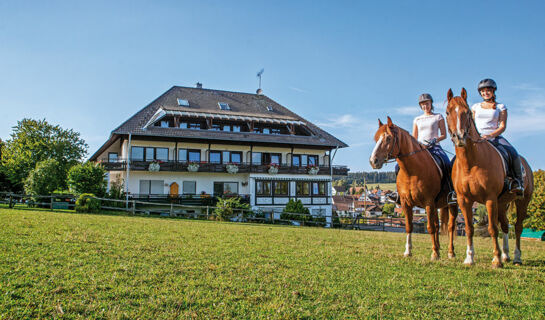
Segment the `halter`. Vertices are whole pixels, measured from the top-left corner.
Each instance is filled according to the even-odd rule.
[[[470,140],[474,143],[479,143],[485,141],[487,140],[481,138],[476,141],[473,140],[470,135],[469,132],[471,125],[473,125],[476,129],[476,126],[473,118],[469,112],[468,111],[466,116],[468,120],[469,126],[466,126],[463,131],[462,137],[461,138],[465,137],[465,138]],[[456,131],[453,135],[451,132],[451,139],[453,143],[455,143],[454,138],[455,134],[457,137],[457,133]],[[460,137],[457,138],[460,139]],[[450,132],[450,127],[449,130]]]

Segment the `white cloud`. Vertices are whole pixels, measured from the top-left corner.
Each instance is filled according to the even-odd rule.
[[[514,85],[513,88],[525,91],[541,91],[544,89],[542,88],[529,83],[519,83],[521,84]]]
[[[394,109],[397,114],[402,115],[411,116],[415,116],[419,115],[422,111],[421,110],[418,106],[414,105],[415,106],[406,106],[398,107]]]
[[[309,92],[303,89],[295,87],[290,87],[291,90],[302,93],[309,93]]]

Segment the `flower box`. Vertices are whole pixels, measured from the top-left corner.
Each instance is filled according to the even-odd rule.
[[[199,168],[200,167],[198,163],[192,163],[188,164],[187,170],[190,172],[198,172]]]
[[[239,169],[238,165],[234,164],[227,164],[226,167],[226,171],[231,174],[235,174],[238,173]]]
[[[319,167],[315,166],[309,166],[307,170],[308,174],[312,175],[316,175],[319,171]]]
[[[149,164],[148,171],[152,172],[156,172],[160,171],[161,166],[160,163],[162,162],[158,161],[154,161]]]

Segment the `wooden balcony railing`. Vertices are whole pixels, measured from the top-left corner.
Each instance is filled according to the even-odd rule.
[[[255,164],[249,163],[234,163],[238,168],[238,173],[269,173],[270,165]],[[159,161],[160,171],[176,171],[181,172],[188,171],[189,162],[172,161]],[[218,163],[200,162],[197,172],[217,172],[215,173],[227,172],[227,164]],[[331,171],[335,175],[347,176],[349,169],[345,166],[328,166],[320,165],[317,175],[330,175]],[[278,166],[278,174],[309,174],[309,167],[293,166],[289,164],[282,164]],[[127,160],[120,159],[116,161],[99,161],[107,171],[123,171],[127,169]],[[148,171],[153,161],[133,161],[130,162],[130,170],[141,171]]]

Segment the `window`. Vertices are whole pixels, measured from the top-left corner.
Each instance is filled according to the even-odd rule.
[[[189,150],[188,153],[188,161],[193,162],[200,162],[201,153],[200,150]]]
[[[214,195],[218,196],[225,195],[229,195],[238,194],[238,182],[214,182]]]
[[[115,153],[111,152],[109,153],[108,154],[108,162],[117,162],[118,160],[118,153]]]
[[[242,153],[240,152],[231,152],[230,157],[231,155],[231,163],[241,163],[242,161]]]
[[[178,98],[177,101],[179,106],[189,107],[189,101],[187,100]]]
[[[241,126],[239,125],[233,125],[232,127],[232,131],[235,132],[241,132]]]
[[[132,147],[131,152],[131,161],[151,161],[155,160],[168,161],[168,152],[169,154],[168,148],[143,147],[142,147]]]
[[[218,105],[221,110],[230,110],[230,107],[228,103],[220,102],[218,102]]]
[[[299,196],[310,196],[310,182],[304,181],[297,181],[296,184],[296,195]]]
[[[267,111],[272,112],[273,111],[273,107],[269,105],[269,106],[266,107]]]
[[[281,134],[281,130],[277,128],[271,128],[271,132],[269,133],[274,134]]]
[[[302,154],[304,155],[292,155],[292,165],[295,166],[304,166],[302,167],[309,165],[318,165],[318,156],[316,155],[306,155]]]
[[[192,129],[197,130],[201,129],[201,124],[199,123],[189,123],[189,129]]]
[[[132,147],[131,150],[131,160],[136,161],[143,161],[144,159],[144,148],[142,147]]]
[[[262,153],[263,155],[263,160],[262,164],[270,164],[272,163],[277,164],[281,164],[281,154],[279,153]]]
[[[274,184],[274,188],[273,192],[275,196],[287,196],[289,192],[289,186],[288,181],[274,181],[273,186]]]
[[[196,181],[183,181],[183,194],[196,194]]]
[[[160,123],[160,127],[164,128],[168,128],[169,126],[169,121],[161,121]]]
[[[188,128],[188,123],[186,122],[180,122],[179,124],[179,128],[186,129]]]
[[[326,182],[313,182],[312,185],[312,194],[314,195],[325,196],[326,194]]]
[[[186,149],[179,149],[178,152],[178,161],[180,162],[184,162],[188,161],[188,150]]]
[[[252,152],[252,161],[251,159],[252,164],[257,165],[261,165],[262,163],[262,154],[258,152]]]
[[[270,196],[271,194],[271,181],[256,181],[256,195],[261,196]]]
[[[139,193],[143,195],[159,195],[164,194],[164,180],[140,180],[140,188]]]
[[[210,151],[210,156],[209,154],[210,159],[209,162],[212,163],[221,163],[221,152],[219,151]]]
[[[217,124],[212,124],[212,127],[209,129],[215,131],[220,131],[221,129],[221,125]]]

